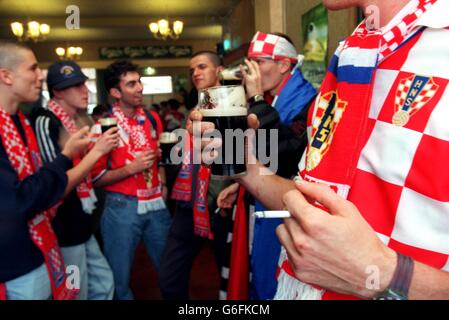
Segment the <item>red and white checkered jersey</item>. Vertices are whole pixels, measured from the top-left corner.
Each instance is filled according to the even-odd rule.
[[[358,162],[356,176],[347,199],[354,203],[384,243],[396,251],[409,256],[418,261],[439,269],[449,271],[449,75],[449,20],[447,16],[449,9],[449,1],[437,1],[431,10],[420,20],[420,24],[428,27],[404,43],[402,47],[380,64],[376,72],[373,93],[369,115],[367,129],[364,133],[365,144]],[[299,166],[301,172],[305,169],[304,156]],[[309,139],[312,128],[308,127]]]

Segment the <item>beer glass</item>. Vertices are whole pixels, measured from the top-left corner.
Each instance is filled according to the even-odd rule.
[[[248,112],[246,98],[244,88],[240,85],[234,86],[221,86],[204,89],[199,91],[199,110],[203,116],[203,121],[214,123],[215,129],[219,131],[223,144],[218,150],[219,155],[212,163],[211,168],[212,178],[222,180],[232,179],[246,174],[246,153],[245,149],[246,141],[245,131],[247,128],[247,116]]]
[[[162,158],[161,160],[162,164],[172,164],[170,157],[170,155],[172,148],[176,145],[178,141],[176,136],[175,133],[171,132],[163,132],[160,136],[160,141],[159,139],[161,149],[162,151]]]
[[[219,77],[221,81],[232,81],[241,80],[243,79],[243,75],[240,69],[240,65],[237,65],[223,70],[219,73]],[[243,65],[244,70],[248,72],[248,68],[247,65]]]
[[[116,127],[117,127],[117,120],[116,118],[108,117],[106,118],[102,118],[98,121],[100,122],[101,128],[102,133],[104,133],[111,128]]]

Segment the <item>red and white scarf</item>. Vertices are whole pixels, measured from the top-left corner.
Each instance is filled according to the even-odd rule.
[[[365,122],[368,117],[374,82],[375,71],[379,63],[395,51],[411,34],[419,17],[438,0],[412,0],[400,13],[403,18],[395,20],[388,25],[388,30],[368,30],[366,24],[362,23],[337,51],[321,87],[320,92],[311,111],[309,124],[312,128],[312,133],[306,152],[305,164],[306,168],[301,174],[302,178],[308,181],[326,183],[342,197],[346,199],[353,182],[359,157],[363,147],[363,134]],[[284,248],[280,256],[279,265],[278,288],[275,298],[281,300],[304,299],[321,299],[326,291],[320,288],[309,285],[297,280],[289,263]],[[338,148],[332,148],[332,142],[336,143],[342,139],[352,143],[340,143]],[[350,159],[344,162],[340,159]]]
[[[211,229],[210,216],[207,199],[208,190],[211,172],[209,168],[203,165],[200,165],[197,181],[197,186],[194,200],[193,209],[194,235],[195,234],[212,240],[214,236]],[[172,191],[171,198],[174,200],[188,202],[192,200],[193,170],[193,137],[187,133],[185,137],[184,152],[185,152],[181,168],[176,178]]]
[[[123,140],[127,147],[127,161],[132,162],[142,151],[151,150],[157,152],[157,134],[152,135],[151,132],[156,132],[156,128],[151,129],[151,125],[142,107],[136,108],[134,118],[126,117],[116,102],[112,110],[113,114],[117,119],[120,133]],[[159,178],[158,167],[158,163],[156,159],[151,168],[135,175],[135,178],[137,182],[138,214],[145,214],[150,211],[157,211],[165,208],[165,204],[162,198],[162,190]]]
[[[91,177],[90,172],[86,177],[76,188],[78,196],[82,204],[83,210],[85,213],[92,214],[94,209],[96,208],[95,203],[97,202],[97,198],[94,191]],[[73,118],[69,116],[65,110],[53,100],[50,100],[48,104],[48,109],[54,113],[55,115],[62,123],[67,132],[71,135],[75,133],[79,130]],[[83,159],[80,157],[76,157],[73,161],[73,165],[75,166]]]
[[[51,221],[56,214],[59,203],[51,208],[38,214],[32,219],[28,223],[30,235],[32,240],[35,244],[43,253],[52,289],[53,299],[58,300],[69,300],[75,298],[77,290],[71,290],[66,287],[66,277],[65,268],[58,242],[51,225]],[[10,162],[12,166],[16,171],[21,181],[38,171],[42,164],[37,142],[32,128],[30,124],[23,114],[19,111],[18,115],[22,126],[24,130],[27,144],[26,147],[9,113],[0,108],[0,127],[2,130],[1,138]],[[2,290],[0,287],[0,291],[6,292],[4,285]]]

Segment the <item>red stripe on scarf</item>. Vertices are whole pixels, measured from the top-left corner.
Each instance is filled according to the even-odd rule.
[[[185,154],[182,163],[181,168],[177,176],[172,190],[171,197],[173,200],[189,202],[192,198],[193,162],[193,138],[190,134],[186,133],[185,137],[184,150]]]
[[[231,248],[231,253],[230,270],[228,284],[228,289],[227,300],[249,300],[249,251],[248,228],[248,217],[244,201],[245,188],[241,187],[240,188],[238,196],[236,209],[233,230],[233,236]]]
[[[197,184],[197,189],[195,195],[193,207],[194,235],[195,234],[212,240],[214,238],[210,223],[210,215],[208,207],[207,197],[210,178],[211,173],[209,168],[201,165],[198,173]],[[171,196],[173,200],[188,202],[192,200],[193,168],[193,137],[187,133],[185,137],[184,151],[185,153],[180,171],[177,176],[174,184]]]
[[[208,188],[210,179],[211,169],[201,165],[198,175],[195,200],[193,211],[194,230],[194,234],[203,237],[213,240],[214,237],[211,228],[209,211],[207,198]]]

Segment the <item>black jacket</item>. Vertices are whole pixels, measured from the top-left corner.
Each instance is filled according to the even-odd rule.
[[[84,243],[89,240],[94,231],[94,218],[92,214],[88,214],[84,212],[81,202],[75,189],[68,194],[59,208],[57,214],[52,223],[53,228],[57,237],[59,243],[61,247],[65,247],[77,245]],[[34,109],[31,117],[33,122],[41,153],[44,163],[53,161],[61,151],[58,141],[62,125],[61,121],[49,110],[42,108]]]
[[[33,243],[30,236],[27,222],[37,214],[57,203],[62,196],[67,184],[67,176],[65,172],[73,165],[68,158],[60,154],[50,163],[45,164],[38,172],[20,181],[18,175],[8,159],[3,143],[0,143],[0,259],[0,283],[14,279],[26,274],[41,265],[44,261],[42,253]],[[17,115],[12,117],[24,141],[24,132]]]
[[[281,123],[277,110],[270,105],[263,101],[251,103],[249,111],[257,116],[260,122],[260,129],[265,129],[269,132],[268,130],[273,129],[277,130],[278,134],[278,169],[276,173],[278,175],[285,178],[290,178],[298,173],[298,164],[307,145],[307,128],[306,124],[307,116],[311,103],[296,116],[291,126]],[[270,146],[270,137],[267,133],[266,142],[269,151],[274,146]],[[266,154],[270,154],[268,150]]]

